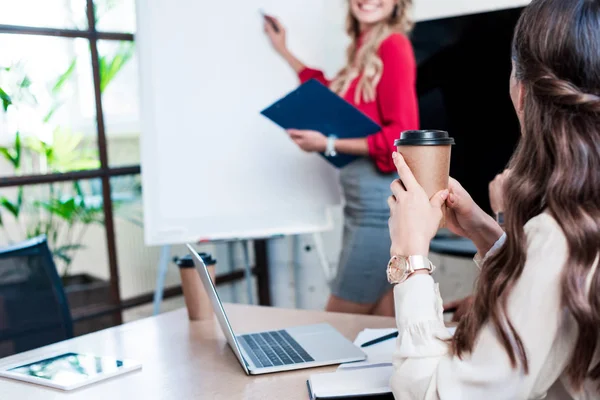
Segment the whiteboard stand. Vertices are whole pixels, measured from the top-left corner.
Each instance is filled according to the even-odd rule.
[[[270,283],[270,292],[271,302],[273,306],[281,308],[295,308],[296,304],[295,299],[295,291],[290,289],[293,282],[290,252],[290,237],[279,236],[268,239],[268,272]]]
[[[249,241],[247,240],[242,241],[244,257],[244,270],[246,283],[247,293],[247,298],[248,304],[254,304],[253,297],[252,278],[252,274],[250,262],[249,247]]]
[[[227,250],[227,256],[229,268],[229,272],[232,273],[235,271],[235,243],[230,241],[229,240],[226,244]],[[231,292],[231,301],[234,303],[238,303],[238,296],[237,291],[235,286],[232,287]]]
[[[153,311],[154,315],[158,315],[160,312],[160,308],[163,298],[163,294],[166,277],[168,270],[170,258],[171,246],[167,245],[161,247],[157,275],[156,285],[154,294],[153,307]]]

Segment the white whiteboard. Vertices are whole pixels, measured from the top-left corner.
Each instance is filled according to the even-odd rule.
[[[341,203],[337,171],[318,155],[302,153],[291,141],[286,133],[258,113],[262,109],[297,86],[298,78],[272,49],[263,31],[263,22],[259,12],[261,8],[280,17],[288,29],[289,46],[308,64],[321,67],[331,76],[343,65],[347,40],[343,27],[343,3],[336,0],[248,0],[228,1],[168,0],[139,0],[137,5],[138,19],[137,39],[140,61],[142,108],[142,169],[145,230],[145,240],[148,245],[183,243],[188,241],[262,237],[274,235],[314,232],[332,228],[329,209]]]
[[[422,21],[452,17],[514,8],[523,7],[529,4],[532,0],[415,0],[414,17],[416,21]]]
[[[137,0],[138,31],[136,35],[140,64],[142,123],[141,149],[145,231],[145,241],[149,246],[221,239],[265,237],[273,235],[315,232],[332,228],[331,207],[340,205],[341,200],[336,171],[317,155],[305,155],[292,143],[284,132],[258,114],[262,109],[298,85],[298,78],[272,49],[262,30],[261,9],[279,17],[288,29],[288,46],[308,65],[321,67],[331,77],[343,66],[348,39],[344,28],[348,0]],[[521,6],[529,2],[522,0],[415,0],[415,17],[419,21]]]

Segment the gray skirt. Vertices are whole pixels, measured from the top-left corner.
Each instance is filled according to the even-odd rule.
[[[390,194],[390,185],[396,174],[382,174],[370,159],[362,158],[353,162],[341,170],[341,184],[345,199],[343,241],[337,274],[331,285],[332,295],[348,301],[364,304],[374,304],[393,287],[387,282],[386,269],[390,256],[391,243],[388,226],[389,211],[387,200]]]

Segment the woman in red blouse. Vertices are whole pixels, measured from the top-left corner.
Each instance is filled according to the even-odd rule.
[[[309,152],[327,152],[329,156],[339,153],[363,156],[341,170],[341,183],[345,198],[344,215],[345,219],[343,247],[337,275],[332,285],[332,294],[327,305],[327,311],[385,315],[394,316],[393,297],[388,285],[385,272],[379,267],[389,259],[390,242],[387,222],[389,215],[386,200],[395,167],[392,158],[394,140],[399,138],[401,131],[420,128],[416,92],[416,64],[412,47],[407,35],[412,27],[409,15],[412,0],[349,0],[349,12],[347,20],[347,30],[352,39],[348,52],[347,64],[333,80],[328,80],[321,71],[307,67],[290,52],[286,45],[286,31],[276,19],[269,17],[278,27],[277,32],[269,22],[265,22],[265,30],[275,49],[298,74],[301,82],[313,79],[321,81],[380,125],[381,131],[368,137],[355,139],[336,139],[315,131],[290,129],[288,133],[293,141],[303,150]]]

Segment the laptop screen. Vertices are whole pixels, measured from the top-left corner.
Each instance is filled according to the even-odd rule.
[[[232,350],[245,370],[246,374],[249,374],[248,368],[246,363],[242,356],[241,351],[234,333],[229,322],[226,314],[206,266],[202,259],[192,245],[186,244],[193,258],[196,269],[200,276],[203,285],[209,297],[213,307],[214,313],[218,320],[222,330]]]

